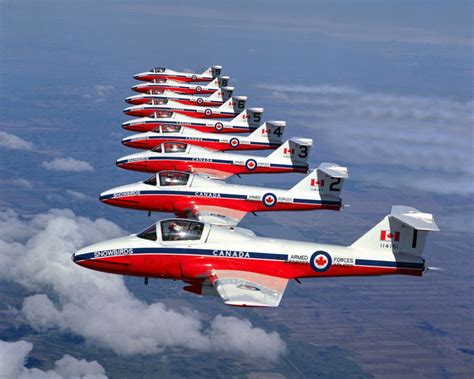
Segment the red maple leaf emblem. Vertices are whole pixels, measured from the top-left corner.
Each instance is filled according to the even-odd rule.
[[[321,254],[315,261],[316,265],[319,266],[323,266],[327,263],[327,259],[325,259]]]

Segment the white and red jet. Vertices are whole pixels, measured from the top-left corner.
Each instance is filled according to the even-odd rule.
[[[287,141],[276,150],[267,156],[251,156],[212,150],[180,142],[165,142],[151,150],[133,154],[119,158],[116,162],[117,166],[129,170],[154,173],[167,170],[185,171],[199,174],[216,179],[225,179],[233,175],[277,173],[308,173],[308,159],[313,140],[301,138],[293,138]]]
[[[136,80],[146,81],[165,80],[173,80],[181,82],[210,82],[215,78],[220,76],[222,70],[222,66],[216,65],[208,68],[200,74],[196,73],[181,72],[166,68],[162,67],[156,67],[150,70],[145,72],[139,73],[133,76]]]
[[[208,96],[200,96],[175,93],[171,91],[165,91],[160,94],[144,94],[134,95],[126,98],[125,101],[130,104],[136,105],[145,104],[159,104],[163,100],[171,100],[188,105],[217,107],[223,104],[231,97],[235,87],[222,87],[212,94]]]
[[[439,230],[431,214],[422,213],[411,207],[393,206],[390,214],[350,246],[343,246],[258,237],[250,230],[201,222],[188,219],[174,219],[162,220],[140,233],[87,246],[73,254],[72,259],[76,264],[91,269],[115,274],[145,277],[146,284],[149,277],[181,280],[187,284],[183,289],[196,294],[220,296],[226,305],[272,307],[278,306],[290,279],[350,276],[391,275],[397,274],[421,276],[426,268],[422,254],[428,232]]]
[[[161,171],[145,181],[113,188],[104,192],[100,196],[100,200],[107,204],[120,207],[140,210],[162,212],[172,212],[179,217],[191,217],[210,222],[235,225],[249,212],[324,210],[340,210],[342,206],[341,193],[343,182],[347,177],[347,168],[331,163],[323,163],[290,189],[287,190],[230,184],[220,180],[214,180],[190,173],[175,171]]]
[[[140,133],[127,137],[122,140],[122,144],[126,146],[141,149],[150,150],[164,142],[182,142],[207,148],[220,151],[231,150],[256,150],[277,149],[282,143],[282,135],[287,122],[282,121],[270,121],[263,124],[251,134],[247,136],[240,136],[227,134],[205,133],[190,128],[179,126],[161,126],[159,131]]]
[[[246,96],[236,96],[231,98],[220,106],[216,108],[194,105],[190,105],[182,104],[176,101],[167,99],[159,100],[154,100],[152,104],[143,104],[131,106],[124,109],[123,112],[129,116],[146,117],[153,115],[159,116],[166,115],[170,113],[176,113],[195,118],[234,118],[244,110],[247,98]]]
[[[160,115],[155,115],[151,117],[136,118],[123,123],[122,126],[125,129],[138,132],[154,131],[158,126],[183,126],[203,132],[212,133],[247,133],[256,130],[260,124],[263,108],[249,108],[244,110],[233,119],[229,121],[206,119],[201,119],[170,112]]]
[[[214,79],[206,85],[192,84],[169,80],[154,83],[148,82],[136,85],[131,88],[133,91],[152,94],[155,93],[159,94],[165,91],[172,91],[177,93],[192,94],[211,94],[219,90],[219,88],[228,86],[229,76],[222,76]]]

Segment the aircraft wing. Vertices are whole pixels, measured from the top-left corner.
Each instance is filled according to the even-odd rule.
[[[228,270],[213,270],[209,280],[226,305],[241,306],[264,307],[277,307],[280,302],[287,285],[288,279],[271,276],[244,271]]]
[[[219,225],[227,225],[234,226],[238,224],[247,213],[248,212],[235,210],[223,207],[192,204],[185,205],[182,203],[176,205],[176,209],[180,210],[175,212],[178,217],[186,216],[195,218],[201,221]]]
[[[190,170],[194,173],[200,175],[204,177],[207,177],[211,179],[224,180],[228,178],[234,174],[231,173],[217,170],[209,169],[210,170],[203,171],[199,170],[199,171],[194,170]]]

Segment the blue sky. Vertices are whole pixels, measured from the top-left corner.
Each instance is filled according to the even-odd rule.
[[[350,176],[343,197],[352,206],[340,214],[323,212],[246,217],[242,225],[264,235],[314,240],[315,229],[320,241],[350,243],[387,212],[392,204],[414,205],[422,211],[434,213],[443,231],[434,237],[428,256],[437,264],[437,248],[456,236],[462,239],[461,250],[469,250],[473,223],[473,179],[472,8],[470,2],[412,1],[367,2],[351,1],[327,2],[302,1],[293,3],[269,1],[217,2],[79,1],[1,1],[0,57],[2,114],[0,118],[0,206],[7,224],[14,225],[2,237],[5,241],[25,244],[39,232],[48,230],[51,208],[68,208],[75,212],[71,222],[83,225],[85,219],[103,217],[119,226],[104,227],[102,238],[117,234],[118,227],[131,232],[143,229],[151,220],[139,212],[111,208],[95,200],[102,190],[142,179],[145,175],[117,169],[114,160],[130,152],[119,143],[128,133],[122,130],[124,98],[131,94],[132,74],[157,65],[198,72],[212,64],[222,64],[238,94],[248,96],[250,106],[264,106],[266,120],[279,119],[289,122],[285,135],[314,138],[311,165],[316,166],[322,161],[332,161],[348,166]],[[301,176],[291,175],[236,179],[232,182],[291,187]],[[201,312],[206,312],[196,301],[192,303]],[[52,285],[39,281],[41,288]],[[25,229],[24,235],[15,226]],[[83,242],[91,241],[84,235]]]

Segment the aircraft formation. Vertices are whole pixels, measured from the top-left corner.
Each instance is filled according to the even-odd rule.
[[[123,112],[135,118],[123,123],[122,128],[137,133],[123,139],[122,145],[142,151],[119,158],[115,163],[119,168],[153,174],[147,180],[106,190],[100,196],[100,201],[108,205],[150,212],[166,212],[178,217],[160,220],[141,232],[85,247],[74,253],[71,259],[80,266],[109,273],[144,277],[147,285],[149,278],[178,279],[185,283],[184,290],[204,296],[218,296],[229,306],[275,307],[279,305],[289,280],[316,277],[386,275],[400,274],[420,276],[427,270],[422,254],[428,232],[439,230],[432,215],[407,206],[393,206],[389,215],[349,246],[342,246],[260,237],[252,231],[237,226],[247,213],[283,211],[342,210],[341,194],[343,183],[348,177],[348,169],[333,163],[323,162],[316,168],[310,169],[308,162],[313,143],[312,139],[299,137],[284,139],[286,121],[263,121],[263,108],[247,108],[247,96],[233,96],[234,88],[229,86],[230,77],[221,75],[222,66],[213,66],[200,73],[190,73],[159,67],[134,75],[134,79],[143,82],[132,87],[138,94],[124,99],[130,105]],[[305,175],[300,181],[289,184],[288,190],[233,184],[224,181],[232,176],[266,174],[300,173]],[[240,150],[271,150],[267,155],[241,154]]]

